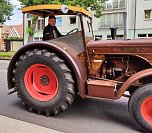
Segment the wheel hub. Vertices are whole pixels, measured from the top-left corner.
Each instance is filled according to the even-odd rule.
[[[49,80],[48,76],[44,75],[40,77],[40,82],[43,86],[47,86],[49,84]]]
[[[150,98],[146,98],[142,104],[141,107],[141,113],[143,117],[148,123],[152,125],[152,97],[148,97]]]
[[[42,101],[47,101],[53,99],[56,95],[58,91],[58,79],[56,75],[52,69],[46,65],[42,64],[36,64],[32,65],[26,70],[24,78],[24,81],[27,92],[34,98],[37,100]]]

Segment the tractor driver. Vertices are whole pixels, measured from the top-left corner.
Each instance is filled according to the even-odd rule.
[[[60,33],[55,25],[56,24],[56,20],[55,16],[51,15],[50,17],[49,15],[48,25],[44,28],[43,35],[43,40],[48,40],[57,38],[62,36],[61,33]]]

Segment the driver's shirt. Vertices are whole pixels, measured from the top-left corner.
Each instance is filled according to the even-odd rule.
[[[44,28],[43,35],[43,40],[49,40],[57,38],[63,36],[61,34],[58,30],[56,26],[52,26],[49,24]]]
[[[57,35],[55,30],[53,28],[53,32],[54,38],[57,38]]]

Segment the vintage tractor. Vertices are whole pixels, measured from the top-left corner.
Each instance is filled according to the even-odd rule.
[[[85,10],[79,7],[55,5],[38,5],[36,6],[26,7],[22,9],[22,13],[28,13],[41,16],[45,18],[51,14],[60,15],[79,15],[81,26],[75,32],[59,38],[47,41],[33,42],[24,46],[15,54],[10,63],[8,69],[8,88],[14,90],[9,93],[17,92],[18,97],[22,99],[23,104],[31,111],[41,114],[45,114],[46,116],[59,114],[57,113],[64,111],[73,103],[76,94],[79,94],[81,98],[93,97],[116,100],[124,96],[129,97],[129,111],[131,116],[137,125],[147,132],[152,132],[152,39],[117,40],[106,40],[108,41],[99,40],[95,41],[93,38],[87,37],[85,35],[84,21],[83,20],[84,16],[90,19],[89,25],[91,26],[92,15]],[[62,8],[66,7],[66,9]]]

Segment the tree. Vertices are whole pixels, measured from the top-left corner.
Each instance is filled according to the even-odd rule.
[[[13,16],[12,10],[13,12],[13,7],[8,0],[1,0],[0,3],[0,23],[4,23],[12,14]]]

